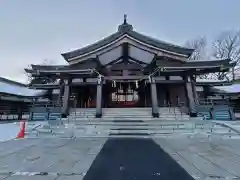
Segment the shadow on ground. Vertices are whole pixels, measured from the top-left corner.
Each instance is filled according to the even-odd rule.
[[[193,178],[175,161],[166,153],[163,150],[160,146],[150,139],[109,139],[104,145],[100,152],[97,156],[84,178],[84,180],[153,180],[157,179],[166,180],[177,180],[181,179],[188,180],[193,180]]]

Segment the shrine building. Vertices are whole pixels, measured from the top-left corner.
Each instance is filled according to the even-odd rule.
[[[189,58],[194,50],[162,41],[143,34],[136,31],[131,24],[128,23],[125,15],[124,22],[118,28],[116,32],[97,42],[88,46],[69,52],[62,53],[62,57],[68,62],[68,65],[31,65],[31,69],[25,69],[27,73],[30,73],[33,77],[46,80],[41,83],[33,83],[29,88],[50,90],[58,92],[58,97],[54,102],[62,107],[62,113],[67,115],[69,108],[96,108],[96,117],[102,117],[102,108],[111,108],[152,107],[152,117],[159,117],[158,107],[171,106],[186,106],[190,115],[195,115],[195,106],[198,102],[198,96],[196,92],[196,76],[207,73],[220,72],[227,71],[232,66],[229,59],[215,60],[190,60]]]

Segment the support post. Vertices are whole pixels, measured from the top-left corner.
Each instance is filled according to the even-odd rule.
[[[190,77],[186,77],[185,87],[186,91],[187,99],[188,100],[189,114],[192,118],[193,117],[197,116],[197,114],[195,110],[195,104],[193,91],[191,78]]]
[[[59,94],[58,98],[58,102],[57,102],[60,108],[63,104],[62,103],[62,98],[64,90],[64,83],[62,79],[60,81]]]
[[[157,98],[157,92],[155,79],[151,77],[149,77],[151,92],[152,108],[152,116],[155,117],[159,117],[158,101]]]
[[[69,83],[70,85],[70,80],[68,79],[69,80],[65,80],[64,83],[64,93],[63,100],[62,113],[64,117],[68,115],[69,105],[70,90]]]
[[[102,116],[102,83],[103,85],[102,81],[102,77],[100,76],[99,75],[97,82],[97,91],[96,106],[96,118],[101,118]]]
[[[198,99],[198,94],[196,88],[196,78],[194,77],[190,78],[193,80],[191,81],[193,92],[195,104],[199,104]]]

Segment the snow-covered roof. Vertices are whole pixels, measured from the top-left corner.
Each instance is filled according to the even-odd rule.
[[[223,86],[214,86],[213,88],[220,91],[227,93],[240,93],[240,84],[231,84],[233,85]]]
[[[40,96],[44,94],[44,91],[42,90],[38,90],[30,89],[26,86],[28,85],[23,84],[7,79],[1,77],[0,80],[0,93],[4,93],[19,96],[25,96],[27,97]]]
[[[225,79],[221,80],[215,79],[204,79],[196,78],[196,82],[207,83],[215,82],[213,83],[218,82],[224,82],[228,81]]]

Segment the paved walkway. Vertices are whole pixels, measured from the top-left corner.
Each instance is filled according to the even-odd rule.
[[[190,174],[196,179],[240,179],[240,140],[234,139],[218,139],[196,138],[170,138],[168,139],[155,139],[156,142],[170,155]]]
[[[122,179],[126,180],[130,179],[141,180],[168,179],[166,180],[177,179],[213,179],[237,179],[240,175],[240,140],[235,139],[212,139],[197,137],[189,138],[185,137],[146,139],[116,139],[94,138],[82,138],[73,140],[56,138],[35,139],[13,140],[6,142],[0,142],[0,179],[13,180],[82,180],[115,180]]]

